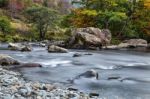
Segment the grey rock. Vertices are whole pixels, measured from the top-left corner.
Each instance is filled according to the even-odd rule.
[[[79,53],[76,53],[72,56],[75,57],[81,57],[83,55]]]
[[[105,29],[100,30],[99,28],[89,27],[85,28],[78,28],[71,31],[72,36],[71,37],[68,41],[68,46],[71,48],[78,48],[87,49],[91,49],[98,50],[96,49],[103,47],[101,46],[105,46],[110,43],[111,39],[111,32],[109,30]]]
[[[64,48],[57,46],[53,45],[49,45],[51,46],[48,46],[48,52],[51,53],[68,53],[68,50]]]
[[[122,43],[118,45],[118,48],[132,48],[143,47],[147,47],[148,45],[147,41],[143,39],[129,39],[131,40],[126,40]]]
[[[19,51],[25,51],[23,52],[27,51],[31,51],[32,49],[31,45],[27,44],[15,43],[10,43],[9,42],[8,47],[10,50]]]
[[[9,56],[8,55],[0,54],[0,65],[6,65],[4,66],[9,65],[19,65],[20,63],[20,62]]]

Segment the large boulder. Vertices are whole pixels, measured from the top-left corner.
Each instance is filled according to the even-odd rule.
[[[98,28],[90,27],[86,27],[88,28],[78,28],[71,31],[72,32],[72,36],[68,41],[68,47],[73,48],[77,48],[90,49],[94,49],[101,48],[101,47],[106,45],[110,43],[111,39],[111,34],[109,30],[105,29],[101,30]]]
[[[10,43],[9,42],[8,47],[10,50],[19,51],[31,51],[32,49],[32,47],[31,46],[27,44],[15,43]]]
[[[7,55],[0,54],[0,65],[4,66],[11,65],[19,65],[20,63],[20,62],[11,57]]]
[[[69,51],[66,49],[55,45],[52,45],[48,46],[48,52],[53,53],[67,53]]]
[[[22,46],[21,51],[25,52],[29,51],[33,51],[32,50],[31,46],[29,46],[25,45],[27,46]]]
[[[18,50],[21,50],[21,46],[20,48],[21,45],[16,43],[10,43],[9,42],[8,47],[10,50],[16,50],[14,51]]]
[[[122,43],[118,45],[118,48],[134,48],[143,47],[147,47],[148,45],[147,41],[143,39],[129,39],[131,40],[126,40]]]

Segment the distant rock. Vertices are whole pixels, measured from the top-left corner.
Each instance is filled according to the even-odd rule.
[[[7,55],[0,54],[0,65],[4,66],[11,65],[19,65],[20,63],[20,62],[11,57]]]
[[[111,32],[109,30],[105,29],[100,30],[99,28],[89,27],[85,28],[79,28],[72,30],[72,36],[68,41],[68,45],[70,48],[85,49],[93,49],[95,50],[101,48],[101,47],[106,45],[110,43],[111,39]]]
[[[118,48],[132,48],[143,47],[147,47],[148,45],[147,41],[143,39],[129,39],[131,40],[126,40],[122,43],[118,45]]]
[[[94,55],[91,53],[86,53],[83,55]]]
[[[108,50],[106,49],[111,50],[119,50],[124,49],[131,50],[131,49],[135,51],[147,51],[148,47],[149,49],[147,41],[143,39],[128,39],[130,40],[126,40],[119,44],[120,45],[116,45],[104,46],[103,49],[104,49]]]
[[[68,50],[64,48],[57,46],[53,45],[49,45],[51,46],[48,46],[48,52],[51,53],[68,53]]]
[[[48,45],[50,45],[48,46],[53,45],[61,47],[65,47],[65,42],[63,41],[51,41],[51,43],[50,41]]]
[[[32,48],[29,46],[23,46],[21,49],[22,52],[32,51]]]
[[[85,54],[80,53],[77,53],[73,54],[73,57],[77,57],[86,56],[94,55],[91,53],[83,53]]]
[[[112,45],[108,46],[104,46],[103,49],[105,49],[108,50],[106,49],[111,50],[118,50],[119,49],[118,45]]]
[[[9,43],[8,46],[9,49],[15,51],[32,51],[32,49],[31,45],[18,43]]]
[[[16,50],[14,51],[21,50],[21,46],[20,48],[21,45],[16,43],[17,44],[13,43],[9,43],[8,46],[9,49],[12,50]]]

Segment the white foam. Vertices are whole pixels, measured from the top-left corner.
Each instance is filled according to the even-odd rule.
[[[101,65],[97,65],[98,68],[103,69],[115,69],[117,67],[115,66],[107,66]]]
[[[48,65],[52,67],[56,67],[60,64],[68,64],[72,62],[68,60],[61,60],[55,59],[53,60],[40,63],[43,65],[49,66]]]
[[[145,65],[149,65],[145,63],[130,63],[125,66],[134,66],[143,65],[141,66]]]

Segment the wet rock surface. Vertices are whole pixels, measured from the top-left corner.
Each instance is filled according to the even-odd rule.
[[[98,99],[97,96],[95,97],[90,98],[89,95],[83,93],[76,90],[61,89],[53,85],[49,84],[42,83],[36,82],[30,82],[26,81],[22,78],[20,73],[10,71],[3,69],[0,66],[0,99]]]
[[[51,53],[68,53],[68,50],[64,48],[57,46],[53,45],[49,45],[51,46],[48,46],[48,52]]]

